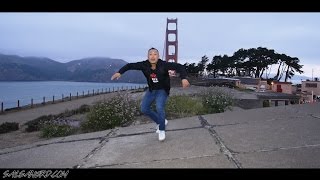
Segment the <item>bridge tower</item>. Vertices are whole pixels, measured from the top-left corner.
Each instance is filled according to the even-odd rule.
[[[177,63],[178,61],[178,34],[177,19],[169,19],[167,18],[166,32],[165,43],[165,60],[168,62],[173,62]],[[169,71],[170,76],[176,76],[176,75],[175,71]]]

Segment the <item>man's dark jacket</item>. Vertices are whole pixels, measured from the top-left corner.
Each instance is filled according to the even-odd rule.
[[[169,75],[168,70],[174,70],[178,73],[180,74],[180,78],[182,79],[186,79],[187,78],[187,74],[186,70],[184,66],[178,63],[171,62],[167,62],[160,59],[159,59],[156,66],[157,78],[158,76],[159,84],[160,82],[169,96],[170,90],[170,79]],[[147,60],[144,61],[135,63],[129,63],[122,67],[118,72],[122,74],[129,70],[141,70],[146,78],[147,78],[148,85],[149,87],[149,91],[152,91],[152,85],[150,76],[151,72],[151,63]]]

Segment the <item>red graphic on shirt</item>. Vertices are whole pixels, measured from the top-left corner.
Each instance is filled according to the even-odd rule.
[[[158,82],[157,75],[155,73],[151,73],[153,74],[150,74],[151,80],[152,78],[153,83],[157,83]]]

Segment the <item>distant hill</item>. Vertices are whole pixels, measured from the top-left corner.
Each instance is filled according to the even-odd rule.
[[[302,80],[300,79],[304,80],[309,79],[310,80],[313,78],[301,75],[295,75],[290,79],[293,80]],[[284,78],[283,77],[283,79],[284,79]]]
[[[292,80],[290,81],[295,81],[299,80],[302,81],[300,80],[313,79],[311,77],[303,76],[305,75],[300,75],[297,73],[290,79],[288,79],[288,81]],[[273,77],[277,74],[272,73],[270,73],[269,77]],[[281,80],[282,81],[284,81],[285,77],[285,75],[284,75]]]
[[[125,60],[117,59],[98,57],[86,58],[78,60],[74,60],[67,63],[61,63],[48,58],[36,57],[22,57],[15,55],[8,55],[0,54],[0,81],[51,81],[55,81],[59,80],[64,81],[72,81],[95,82],[111,82],[110,78],[114,73],[127,63]],[[145,83],[146,81],[141,71],[127,71],[117,82]]]

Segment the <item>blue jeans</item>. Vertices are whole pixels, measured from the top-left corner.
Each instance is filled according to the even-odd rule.
[[[166,92],[167,91],[160,89],[162,90],[152,90],[152,92],[151,93],[148,89],[146,92],[144,97],[142,101],[141,108],[142,113],[143,113],[151,118],[155,123],[159,125],[159,130],[165,130],[165,107],[168,96]],[[156,112],[151,109],[151,104],[152,104],[155,99],[156,105]]]

